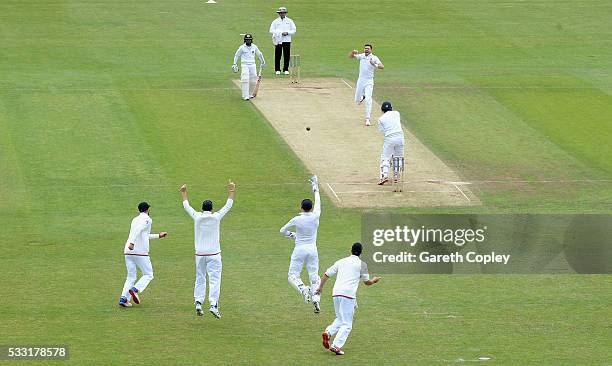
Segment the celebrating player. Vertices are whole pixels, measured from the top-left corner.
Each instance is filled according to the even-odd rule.
[[[153,278],[153,270],[149,255],[149,240],[163,238],[168,235],[165,231],[158,234],[150,234],[152,224],[152,220],[149,215],[150,211],[150,205],[146,202],[142,202],[137,206],[140,214],[132,220],[128,239],[125,244],[124,251],[125,260],[127,271],[127,277],[121,295],[119,302],[119,306],[124,307],[131,307],[130,297],[135,304],[140,304],[140,293],[144,291]],[[137,275],[137,268],[141,270],[142,276],[136,283]]]
[[[196,315],[203,316],[202,305],[205,301],[206,289],[206,274],[208,274],[209,286],[209,300],[210,306],[209,311],[217,318],[221,317],[218,304],[221,282],[222,263],[221,259],[220,238],[220,222],[232,207],[235,196],[235,184],[230,180],[228,184],[228,197],[225,205],[217,212],[213,212],[213,204],[209,199],[202,202],[202,212],[196,212],[190,205],[188,200],[187,185],[185,184],[180,187],[184,210],[191,216],[194,221],[196,277],[195,281],[194,292]]]
[[[314,207],[311,199],[304,199],[301,203],[301,213],[293,218],[285,225],[280,229],[280,233],[295,240],[295,247],[292,254],[288,275],[288,281],[297,291],[301,293],[306,303],[312,301],[314,306],[314,313],[320,313],[320,295],[313,296],[311,289],[315,289],[320,282],[320,278],[318,274],[318,255],[316,243],[318,226],[321,212],[320,205],[320,197],[317,177],[313,175],[310,179],[315,198]],[[308,272],[311,286],[305,286],[300,276],[304,265],[305,263]],[[287,229],[295,225],[296,232],[292,232]]]
[[[252,91],[254,90],[258,77],[256,67],[255,55],[257,55],[261,63],[260,67],[263,69],[266,64],[264,57],[256,45],[252,43],[253,39],[252,34],[245,34],[244,39],[244,44],[238,48],[235,54],[232,67],[233,72],[238,72],[237,60],[240,56],[241,64],[241,81],[242,99],[247,100],[253,98]]]
[[[367,266],[359,257],[362,251],[362,245],[359,243],[353,243],[351,250],[351,256],[338,260],[328,269],[327,269],[315,294],[320,295],[326,282],[330,276],[337,275],[337,278],[333,288],[333,299],[336,317],[333,323],[327,327],[322,334],[323,346],[338,355],[344,355],[342,348],[351,332],[354,313],[357,306],[356,295],[360,279],[367,285],[371,285],[379,282],[380,277],[369,278]],[[330,337],[336,335],[331,346],[329,342]]]
[[[359,54],[357,50],[354,50],[349,54],[349,58],[354,58],[360,61],[359,76],[355,90],[355,101],[359,104],[365,101],[365,126],[371,126],[370,121],[372,105],[372,97],[374,82],[374,71],[377,69],[385,69],[379,58],[372,53],[372,45],[367,43],[364,47],[364,53]]]
[[[389,181],[389,175],[390,161],[392,157],[401,157],[400,163],[403,164],[404,150],[404,133],[402,128],[400,116],[399,112],[392,110],[392,106],[390,102],[386,101],[381,104],[381,110],[383,114],[378,121],[378,129],[384,136],[384,142],[380,160],[380,176],[379,185],[383,185]],[[398,174],[403,167],[394,168]],[[396,180],[398,177],[394,177]]]

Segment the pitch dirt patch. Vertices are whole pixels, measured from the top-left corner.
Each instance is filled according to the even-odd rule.
[[[378,186],[379,162],[383,139],[376,126],[377,118],[381,115],[379,103],[373,102],[372,127],[364,127],[364,107],[354,103],[354,89],[342,79],[332,78],[306,79],[298,85],[291,85],[287,77],[263,79],[258,97],[251,101],[278,132],[311,172],[318,175],[321,187],[337,206],[366,208],[383,207],[422,207],[479,205],[480,201],[461,181],[458,175],[443,162],[404,127],[406,141],[404,189],[402,193],[394,193],[390,185]]]

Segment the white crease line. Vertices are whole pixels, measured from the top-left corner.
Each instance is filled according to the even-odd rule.
[[[338,202],[342,202],[341,201],[339,197],[333,189],[331,185],[328,183],[326,183],[329,188],[338,201]]]
[[[427,179],[421,180],[404,181],[404,184],[417,183],[442,184],[451,185],[466,185],[489,184],[502,184],[521,183],[550,184],[575,183],[612,183],[612,180],[606,179],[587,179],[565,180],[486,180],[464,181],[448,181],[436,179]],[[376,185],[376,183],[364,182],[336,182],[330,184],[339,185]]]
[[[347,82],[343,79],[341,79],[343,83],[347,85],[349,88],[353,89],[353,87]]]
[[[453,184],[454,187],[466,198],[468,202],[472,202],[471,201],[467,195],[461,190],[457,184]]]
[[[451,191],[445,190],[441,191],[421,190],[404,190],[401,192],[394,192],[390,190],[378,190],[376,191],[342,191],[336,192],[334,193],[341,194],[359,194],[378,193],[382,194],[393,193],[453,193],[456,191]]]

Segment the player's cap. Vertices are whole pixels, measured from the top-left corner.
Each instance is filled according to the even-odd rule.
[[[146,212],[150,207],[150,205],[146,202],[141,202],[140,204],[139,202],[138,208],[139,212]]]
[[[247,40],[253,40],[253,38],[252,34],[248,33],[246,34],[245,34],[244,38],[245,42]]]
[[[279,9],[275,12],[280,13],[286,13],[288,12],[286,7],[279,7]]]
[[[311,200],[309,199],[303,199],[301,203],[301,208],[306,212],[308,212],[312,210],[313,206],[313,204]]]
[[[392,110],[392,106],[390,102],[386,101],[382,103],[381,107],[381,111],[384,112],[390,111]]]

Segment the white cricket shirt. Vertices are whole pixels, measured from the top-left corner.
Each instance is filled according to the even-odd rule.
[[[236,64],[239,57],[241,61],[241,65],[252,65],[256,63],[255,56],[259,58],[261,63],[265,63],[263,55],[255,44],[252,43],[251,46],[246,46],[246,44],[242,44],[237,50],[235,54],[233,63]]]
[[[225,215],[231,208],[233,204],[233,200],[228,198],[226,204],[217,212],[204,211],[200,212],[195,211],[189,204],[188,200],[183,200],[183,206],[186,212],[191,216],[194,221],[195,253],[197,255],[203,255],[205,256],[218,254],[221,252],[220,245],[220,222]]]
[[[124,254],[129,255],[136,255],[147,256],[149,251],[149,239],[159,239],[159,234],[150,234],[152,224],[152,220],[147,213],[142,212],[132,220],[129,236],[124,247]],[[130,243],[134,243],[134,249],[130,251],[129,247]]]
[[[371,59],[377,64],[382,63],[378,57],[371,53],[367,56],[363,53],[357,55],[354,57],[360,61],[359,75],[359,79],[371,80],[373,81],[375,70],[378,68],[370,63]]]
[[[378,128],[381,133],[386,137],[401,136],[403,137],[403,131],[401,123],[400,113],[397,111],[386,111],[378,120]]]
[[[284,20],[279,17],[274,20],[271,24],[269,32],[274,35],[278,35],[279,43],[286,42],[291,42],[291,37],[296,31],[296,27],[294,21],[288,17],[285,16]],[[285,31],[289,35],[282,36]]]
[[[307,245],[312,244],[316,245],[317,235],[321,212],[319,203],[320,199],[320,195],[317,190],[315,193],[315,202],[313,211],[309,212],[302,212],[297,216],[294,217],[280,229],[280,233],[285,236],[291,235],[287,228],[294,226],[296,227],[296,232],[295,245]]]
[[[351,256],[338,260],[329,268],[325,272],[325,276],[330,277],[337,274],[336,281],[333,288],[333,297],[345,297],[355,299],[360,279],[365,282],[369,280],[369,276],[367,266],[357,255],[351,255]]]

